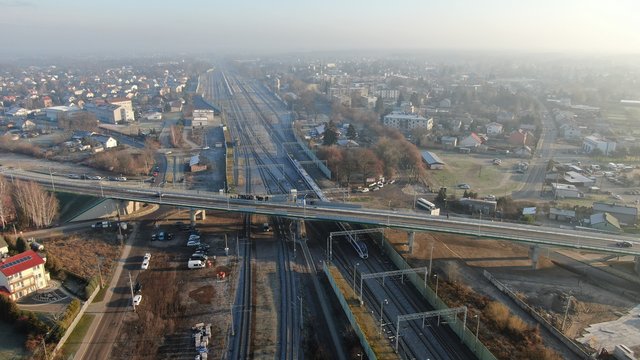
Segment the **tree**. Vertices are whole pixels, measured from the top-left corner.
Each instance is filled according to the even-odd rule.
[[[355,127],[354,128],[353,124],[349,124],[346,135],[348,139],[353,140],[355,140],[357,137],[357,133]]]
[[[22,237],[19,237],[16,241],[16,249],[17,253],[21,253],[27,250],[27,245],[25,241]]]
[[[7,222],[15,218],[15,209],[11,200],[11,194],[12,192],[10,183],[2,176],[0,176],[0,224],[4,230],[6,226]]]
[[[334,122],[333,121],[329,121],[329,122],[325,127],[324,135],[323,140],[323,145],[328,146],[336,144],[338,139],[338,131],[336,126]]]
[[[14,203],[19,214],[30,224],[38,228],[49,226],[57,215],[59,205],[57,198],[52,194],[44,190],[41,186],[34,182],[17,181],[14,187],[13,197]]]
[[[422,101],[421,97],[417,92],[413,92],[410,97],[410,101],[413,106],[420,106]]]
[[[401,106],[402,102],[404,102],[404,97],[402,93],[403,92],[400,92],[397,99],[396,105],[399,107]]]

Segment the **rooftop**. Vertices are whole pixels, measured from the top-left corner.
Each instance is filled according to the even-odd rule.
[[[44,264],[44,260],[37,253],[32,250],[28,250],[20,254],[10,257],[6,259],[0,263],[0,272],[4,274],[7,278],[8,277],[34,267],[41,264]]]

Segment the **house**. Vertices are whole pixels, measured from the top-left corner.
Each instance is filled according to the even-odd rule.
[[[420,128],[428,130],[431,130],[433,126],[433,118],[428,119],[418,115],[394,112],[387,115],[383,118],[383,124],[388,127],[395,128],[404,131],[416,129]]]
[[[200,159],[199,155],[195,155],[190,158],[189,164],[189,168],[191,172],[196,172],[203,171],[207,169],[207,165],[203,164],[200,164]]]
[[[428,168],[434,170],[438,169],[439,170],[444,168],[445,164],[437,155],[429,151],[423,151],[421,152],[423,161],[426,163]]]
[[[513,151],[516,156],[523,158],[530,158],[532,155],[532,149],[528,146],[525,145],[517,148]]]
[[[7,242],[5,241],[3,237],[0,237],[0,258],[4,257],[4,255],[8,254],[8,250],[9,251]]]
[[[486,131],[487,135],[492,136],[496,136],[502,134],[503,130],[503,125],[499,123],[495,122],[493,122],[486,125]]]
[[[475,148],[483,144],[483,139],[475,133],[471,133],[470,135],[464,138],[458,142],[458,147],[463,148]]]
[[[178,112],[182,111],[183,107],[183,102],[180,100],[174,100],[176,101],[171,101],[169,104],[171,113],[172,112]]]
[[[574,210],[570,210],[554,208],[550,208],[548,217],[553,220],[560,221],[566,221],[564,222],[575,220],[576,216],[576,212]]]
[[[116,147],[118,144],[116,139],[110,136],[102,135],[96,135],[98,134],[91,136],[91,139],[99,144],[105,149]]]
[[[0,263],[0,292],[5,294],[15,301],[39,289],[46,287],[50,279],[49,273],[45,271],[45,259],[31,249],[17,255],[3,259]]]
[[[520,129],[512,132],[510,135],[508,140],[509,144],[516,146],[533,146],[535,143],[535,139],[534,135],[530,132]]]
[[[588,178],[581,174],[575,171],[567,171],[564,175],[563,179],[566,183],[571,184],[577,186],[584,186],[582,187],[590,186],[595,184],[595,179]]]
[[[582,149],[586,153],[590,153],[597,149],[604,155],[609,155],[614,152],[615,152],[616,148],[616,142],[607,140],[596,135],[588,136],[583,139]]]
[[[577,189],[576,186],[569,184],[553,183],[551,184],[554,197],[559,198],[581,198],[585,195]]]
[[[356,141],[347,139],[339,139],[341,140],[337,140],[337,145],[343,147],[351,148],[355,147],[359,147],[359,145]]]
[[[638,208],[632,206],[620,205],[613,203],[611,204],[607,203],[597,202],[593,204],[593,213],[606,212],[611,214],[617,218],[621,224],[630,225],[636,225],[638,220]]]
[[[606,212],[602,213],[597,213],[590,216],[590,224],[591,228],[603,231],[618,233],[622,232],[618,219],[614,216]]]
[[[15,127],[20,129],[23,131],[32,131],[36,129],[36,124],[32,121],[28,119],[22,119],[24,120],[19,120],[15,122]]]
[[[441,142],[444,149],[451,149],[455,148],[458,144],[458,140],[457,137],[451,136],[442,136],[441,138]]]

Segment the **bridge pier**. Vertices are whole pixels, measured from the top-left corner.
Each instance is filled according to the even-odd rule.
[[[409,231],[408,233],[407,231],[408,239],[408,251],[410,255],[412,253],[415,239],[415,231]]]
[[[306,237],[306,231],[305,224],[304,220],[300,219],[296,221],[295,239],[301,239]]]
[[[200,220],[206,220],[206,211],[203,209],[199,209],[197,210],[193,208],[190,208],[190,221],[192,226],[196,224],[194,223],[198,220],[198,216],[200,216]]]
[[[540,254],[540,248],[537,246],[531,246],[529,252],[529,257],[531,258],[532,262],[532,269],[534,270],[538,269],[538,265]]]

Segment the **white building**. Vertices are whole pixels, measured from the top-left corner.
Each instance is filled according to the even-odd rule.
[[[426,118],[416,115],[410,115],[402,113],[392,113],[383,117],[383,123],[385,126],[398,129],[402,131],[405,130],[411,130],[420,128],[424,129],[431,130],[433,126],[433,118],[426,119]]]
[[[118,144],[116,139],[110,136],[100,135],[95,135],[90,138],[100,144],[105,149],[116,147]]]
[[[45,260],[37,253],[32,250],[28,250],[20,254],[4,259],[0,264],[0,293],[6,294],[14,301],[31,293],[39,289],[46,287],[50,279],[49,273],[45,271]]]
[[[131,99],[125,98],[114,98],[112,99],[108,99],[108,103],[115,105],[120,106],[121,112],[123,109],[124,113],[121,116],[122,121],[131,122],[135,121],[135,115],[133,110],[132,103]]]
[[[91,113],[95,115],[96,119],[102,123],[117,124],[123,122],[126,118],[126,110],[119,105],[109,104],[102,104],[88,103],[84,105],[84,109]]]
[[[554,195],[557,198],[580,198],[585,195],[577,189],[574,185],[557,183],[551,183]]]
[[[56,106],[45,108],[45,114],[48,120],[52,122],[57,122],[63,116],[74,112],[80,109],[74,105],[70,106]]]
[[[597,136],[588,136],[584,138],[582,146],[583,152],[590,153],[596,149],[599,149],[603,155],[609,155],[616,150],[616,142],[603,139]]]
[[[491,136],[495,136],[503,133],[503,125],[499,123],[495,122],[493,122],[486,125],[486,131],[487,135]]]

